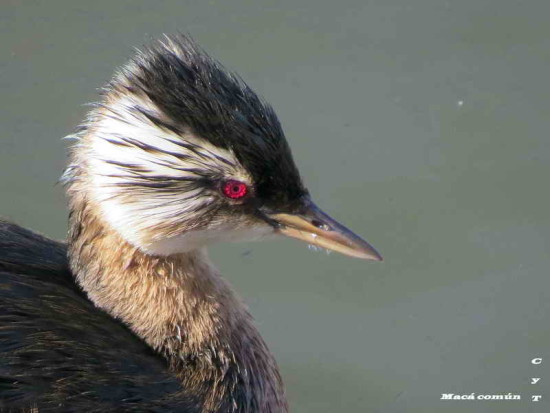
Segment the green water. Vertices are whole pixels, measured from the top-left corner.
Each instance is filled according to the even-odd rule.
[[[189,32],[211,53],[237,72],[274,105],[280,117],[305,180],[319,205],[377,246],[387,261],[379,264],[308,251],[307,247],[291,240],[217,246],[211,252],[218,265],[249,304],[264,335],[281,366],[293,412],[549,412],[550,348],[549,206],[550,140],[548,130],[550,87],[550,1],[474,0],[319,1],[57,1],[3,0],[0,5],[0,214],[51,236],[63,239],[66,227],[66,211],[61,187],[54,185],[64,166],[66,141],[59,140],[75,128],[87,110],[83,103],[96,100],[96,91],[136,47],[163,33]],[[522,401],[440,401],[441,393],[472,393],[486,394],[521,393]],[[529,361],[536,356],[547,357],[547,362],[535,367]],[[544,395],[540,403],[529,402],[532,394]],[[538,385],[529,385],[529,377],[543,377]]]

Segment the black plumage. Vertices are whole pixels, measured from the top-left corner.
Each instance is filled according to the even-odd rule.
[[[164,118],[156,118],[145,111],[156,124],[173,130],[177,133],[183,133],[182,128],[189,128],[216,147],[231,149],[245,168],[251,173],[254,179],[257,199],[271,208],[290,207],[296,204],[307,192],[302,182],[280,123],[272,107],[257,95],[239,76],[226,70],[222,65],[203,51],[189,38],[182,36],[167,40],[167,44],[158,42],[147,48],[133,60],[131,64],[117,76],[111,86],[116,89],[130,87],[133,93],[143,92],[160,108]]]
[[[0,379],[0,411],[15,411],[37,407],[41,411],[92,411],[96,412],[117,411],[200,411],[194,401],[182,395],[181,384],[173,375],[167,372],[165,360],[155,353],[140,339],[122,324],[94,306],[76,284],[68,266],[66,245],[44,237],[11,223],[0,221]]]

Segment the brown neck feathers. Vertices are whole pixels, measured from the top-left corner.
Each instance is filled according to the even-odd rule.
[[[184,392],[200,401],[205,412],[284,412],[288,410],[281,378],[274,360],[245,307],[208,261],[204,251],[197,251],[165,257],[150,256],[130,245],[104,224],[83,196],[74,196],[71,200],[71,213],[69,239],[70,264],[78,282],[95,304],[127,325],[150,346],[165,357],[171,370],[181,381]]]

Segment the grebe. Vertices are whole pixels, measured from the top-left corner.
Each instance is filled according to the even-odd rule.
[[[0,222],[0,410],[247,412],[288,412],[283,384],[275,360],[258,332],[247,309],[209,261],[204,248],[211,242],[255,239],[278,233],[330,250],[365,259],[382,260],[379,254],[366,242],[316,208],[305,189],[274,111],[234,74],[227,71],[186,36],[156,42],[122,68],[104,90],[101,98],[75,136],[68,166],[62,179],[67,191],[70,210],[68,244],[50,240],[11,223]]]

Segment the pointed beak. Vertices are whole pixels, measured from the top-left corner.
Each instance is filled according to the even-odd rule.
[[[337,252],[349,256],[368,260],[383,261],[382,257],[370,244],[336,221],[320,209],[311,201],[307,200],[302,210],[298,213],[280,213],[274,212],[265,214],[278,233],[307,242],[309,244]]]

